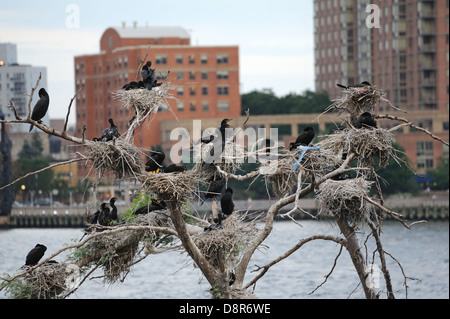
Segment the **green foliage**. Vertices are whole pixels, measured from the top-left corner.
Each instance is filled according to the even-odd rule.
[[[5,294],[11,299],[31,299],[32,297],[32,290],[30,286],[26,284],[27,283],[22,280],[18,278],[12,281],[4,281],[0,284],[0,288],[5,290]],[[5,273],[6,274],[2,274],[2,278],[8,279],[12,278],[10,275]]]
[[[436,179],[434,181],[429,184],[430,188],[434,190],[448,190],[449,188],[449,158],[440,157],[438,161],[438,165],[435,169],[431,169],[427,170],[427,176],[432,176]]]
[[[388,164],[385,168],[381,168],[377,170],[377,174],[382,178],[380,182],[382,191],[385,196],[400,193],[407,193],[416,194],[419,190],[419,186],[415,180],[413,172],[404,164],[400,165],[391,157]],[[404,149],[400,145],[393,143],[394,148],[401,152],[397,152],[398,157],[410,165],[407,156],[403,153]]]
[[[324,92],[318,93],[312,91],[306,90],[302,94],[290,93],[282,97],[278,97],[270,90],[258,91],[254,91],[241,95],[242,115],[244,115],[246,110],[250,107],[250,114],[254,115],[277,114],[296,114],[301,113],[305,114],[314,113],[322,113],[331,103],[328,93]]]

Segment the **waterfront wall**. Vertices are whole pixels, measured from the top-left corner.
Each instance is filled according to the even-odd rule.
[[[86,214],[90,211],[85,207],[14,207],[10,216],[3,216],[0,219],[0,227],[85,227]],[[449,204],[448,199],[435,200],[430,198],[410,198],[406,199],[386,200],[386,207],[400,214],[407,220],[448,220],[449,216]],[[235,200],[235,206],[237,210],[247,212],[252,216],[256,216],[267,210],[268,207],[275,202],[243,200]],[[300,202],[302,208],[312,214],[317,214],[317,204],[314,199],[301,199]],[[202,213],[210,213],[210,202],[201,205],[195,204],[192,209]],[[294,218],[299,219],[310,218],[310,217],[298,211],[294,214]],[[294,205],[289,205],[279,212],[285,213],[292,209]],[[119,213],[124,212],[129,206],[118,206]],[[383,215],[386,219],[390,216]],[[95,211],[93,208],[90,213]]]

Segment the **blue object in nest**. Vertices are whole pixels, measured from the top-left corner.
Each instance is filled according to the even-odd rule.
[[[302,146],[298,146],[297,149],[302,149],[301,155],[300,153],[298,160],[298,163],[301,163],[301,161],[305,153],[309,150],[314,149],[319,149],[320,151],[320,147],[316,147]],[[297,163],[294,163],[294,172],[297,169],[298,165]]]

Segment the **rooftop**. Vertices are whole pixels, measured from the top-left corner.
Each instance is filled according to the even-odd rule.
[[[189,39],[190,35],[188,31],[184,28],[179,26],[146,26],[140,27],[135,24],[132,26],[127,26],[123,25],[119,27],[111,27],[116,30],[121,38],[165,38],[170,37],[181,38],[185,38]]]

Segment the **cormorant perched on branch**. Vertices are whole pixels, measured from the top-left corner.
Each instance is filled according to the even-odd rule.
[[[104,202],[100,205],[100,209],[98,210],[90,217],[89,222],[91,224],[96,224],[98,221],[99,223],[99,218],[102,214],[102,216],[109,214],[111,208],[107,207],[109,204]]]
[[[352,88],[356,88],[368,86],[373,86],[368,81],[364,81],[359,84],[354,84],[346,86],[338,83],[339,84],[335,84],[339,87],[346,89]]]
[[[26,259],[25,265],[29,266],[33,266],[36,265],[43,256],[47,248],[46,246],[39,244],[38,244],[27,254]]]
[[[207,191],[203,194],[202,198],[206,200],[207,199],[214,198],[220,195],[224,186],[225,186],[226,181],[222,176],[218,176],[216,177],[214,173],[208,180],[209,185]]]
[[[173,163],[163,168],[163,172],[166,173],[170,173],[183,172],[187,170],[188,169],[184,166],[179,166]]]
[[[222,213],[227,216],[231,215],[233,213],[234,209],[234,204],[232,198],[233,191],[231,188],[227,188],[222,196],[220,201],[221,205]]]
[[[111,221],[115,221],[118,222],[118,211],[116,205],[115,207],[115,202],[116,202],[118,198],[116,197],[112,197],[109,202],[109,204],[111,207],[112,208],[110,214]]]
[[[209,232],[213,230],[216,230],[223,229],[223,227],[221,223],[224,218],[224,216],[222,212],[218,212],[218,219],[213,221],[216,223],[210,225],[210,226],[204,228],[204,232]]]
[[[217,139],[212,143],[214,143],[212,148],[211,146],[210,154],[209,155],[205,160],[203,165],[200,171],[204,171],[209,168],[209,166],[220,158],[225,147],[226,137],[226,129],[230,127],[228,123],[232,120],[227,118],[226,118],[222,120],[220,125],[217,129],[220,133],[220,135],[221,139]],[[216,152],[215,151],[215,150],[220,150]]]
[[[291,142],[289,146],[290,151],[294,150],[299,146],[308,146],[314,138],[315,134],[314,128],[307,126],[309,127],[304,128],[303,132],[298,136],[295,142]]]
[[[154,211],[163,210],[167,208],[167,205],[164,201],[160,200],[152,200],[150,204],[143,206],[137,209],[132,213],[135,215],[139,215],[148,213]]]
[[[93,138],[93,141],[100,141],[105,142],[113,140],[115,138],[121,137],[117,127],[114,123],[113,119],[110,118],[108,121],[110,123],[110,127],[107,128],[103,130],[102,135],[100,138]]]
[[[164,152],[160,151],[154,151],[154,153],[150,155],[150,159],[146,162],[145,166],[145,170],[150,173],[155,173],[159,172],[162,168],[163,166],[162,164],[165,158],[165,156]]]
[[[34,107],[31,115],[31,119],[38,122],[39,123],[41,123],[41,120],[45,115],[48,109],[49,103],[49,96],[45,89],[41,88],[38,93],[40,98],[36,103]],[[30,127],[29,132],[31,132],[33,128],[34,124],[31,124]]]
[[[354,127],[359,129],[361,128],[365,128],[372,127],[377,128],[377,124],[376,121],[371,113],[367,112],[365,112],[356,118],[356,120],[352,123]]]

